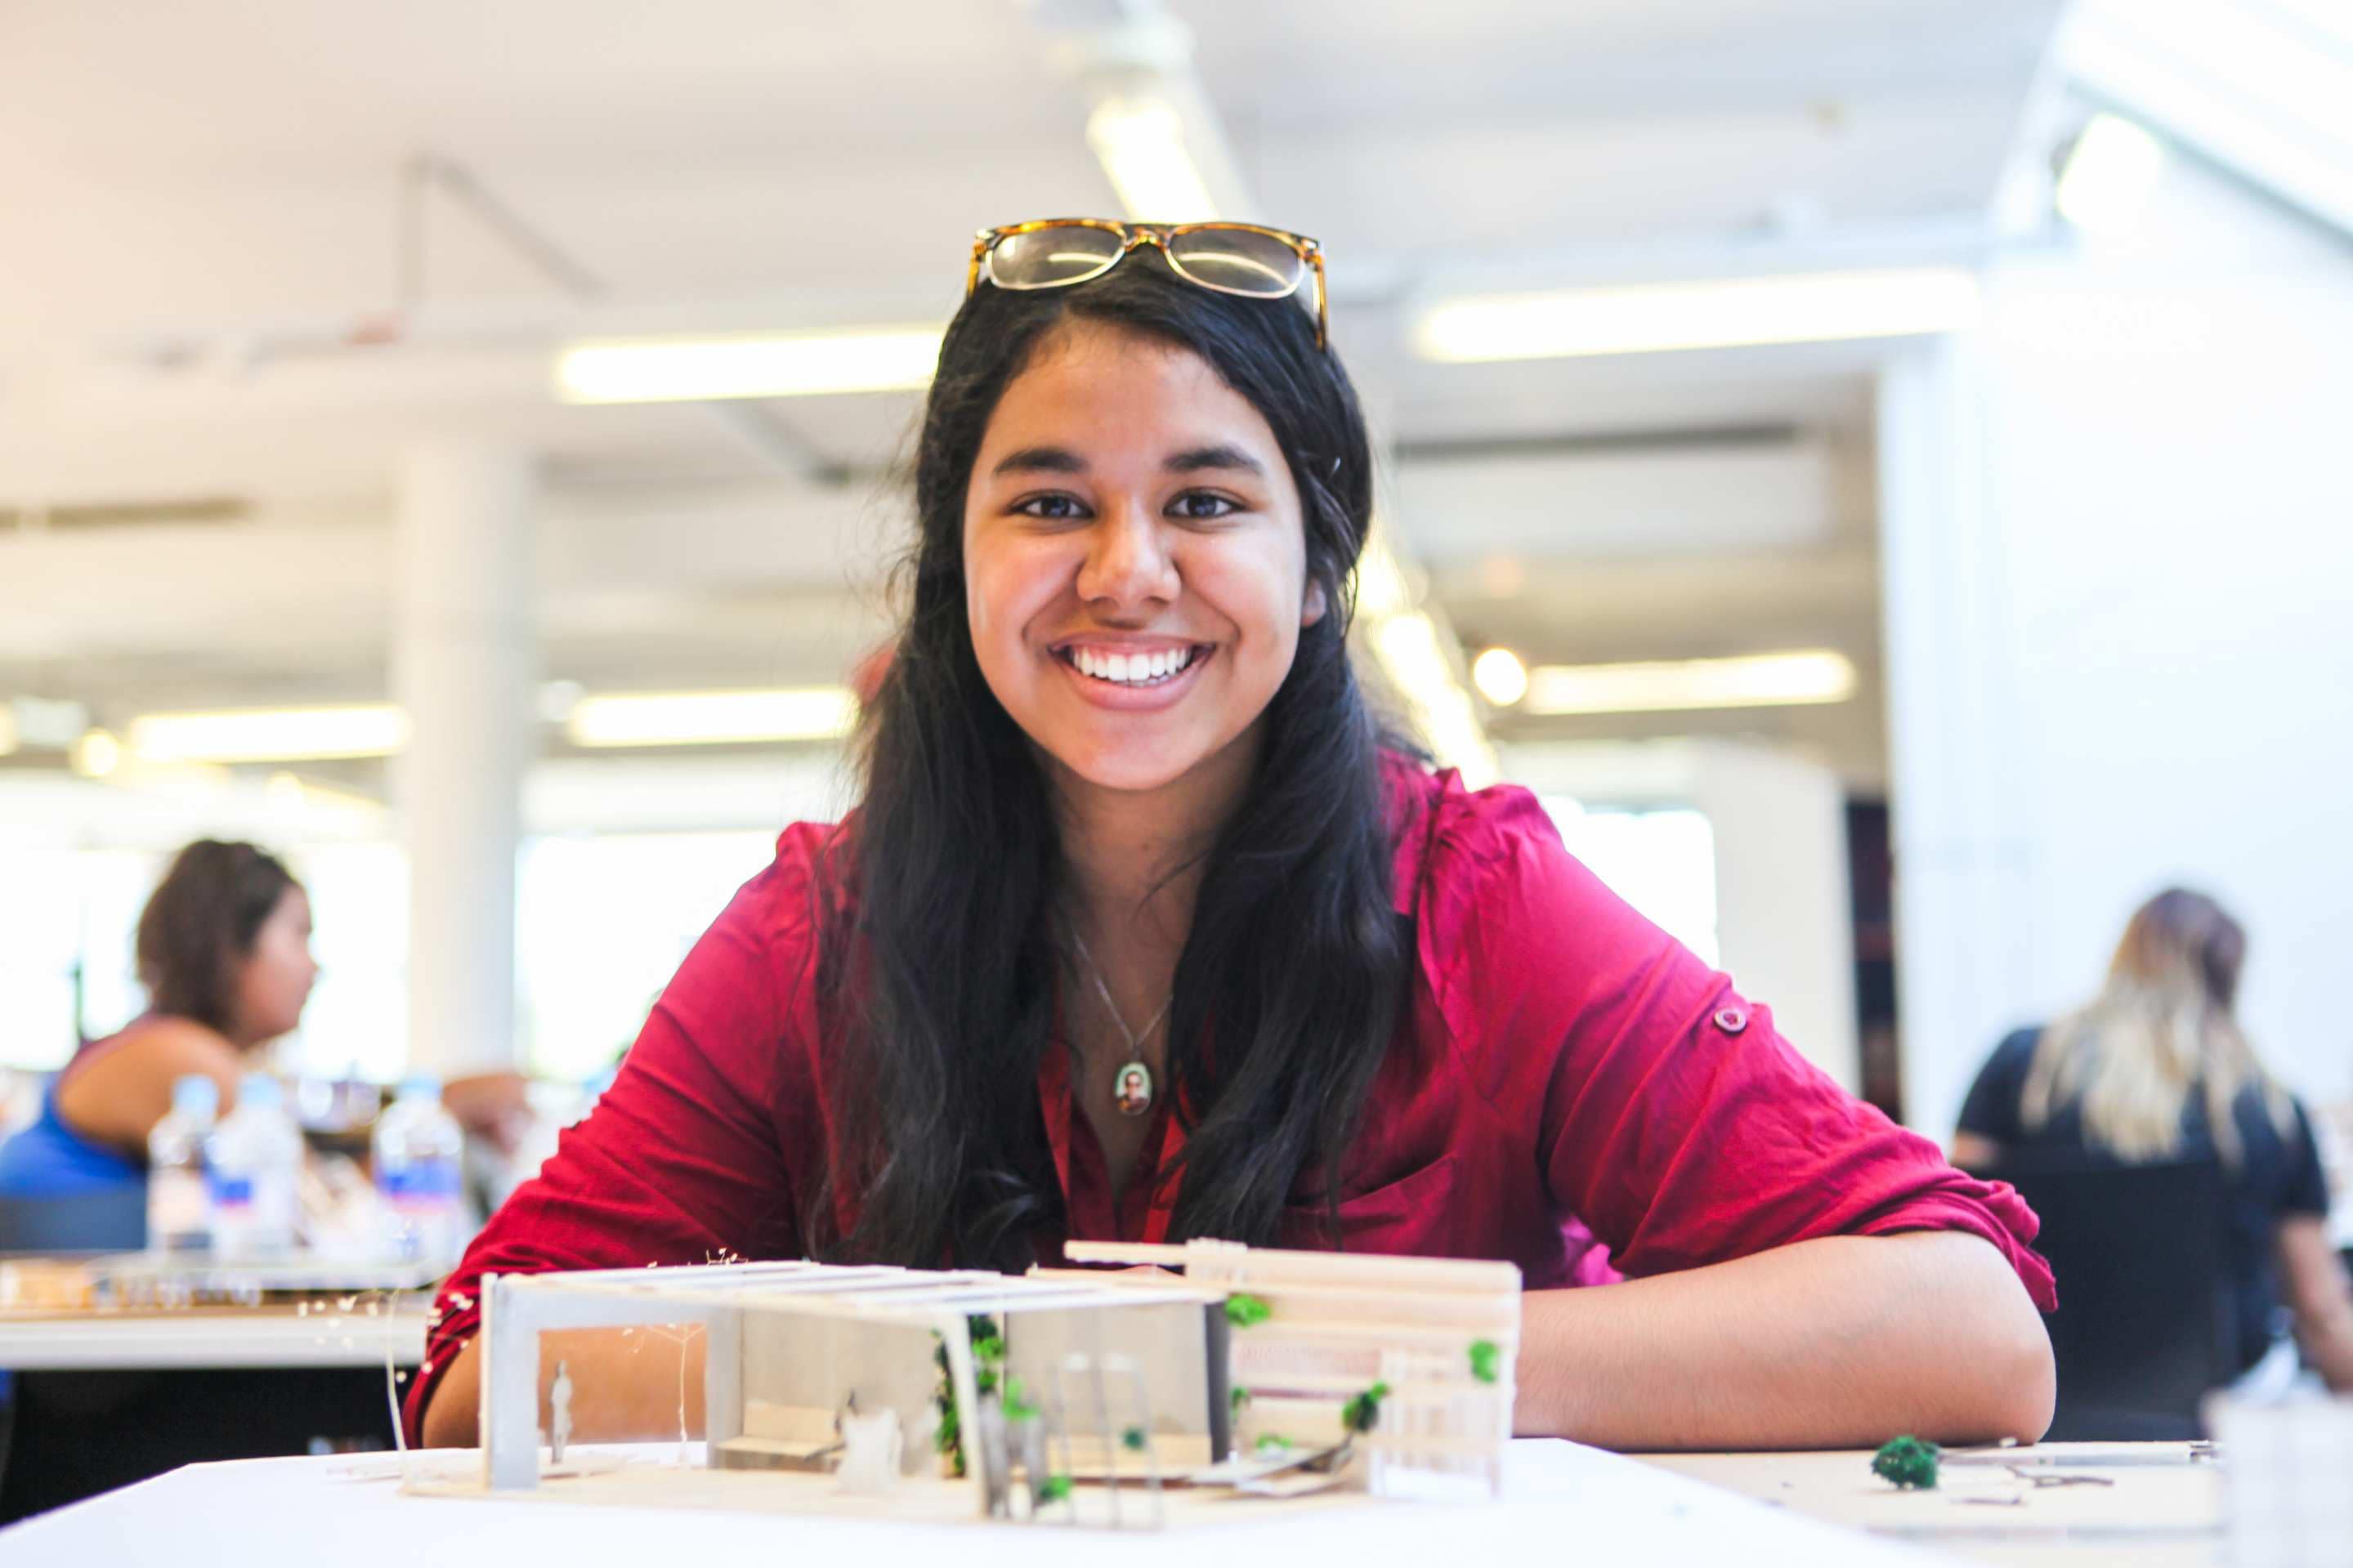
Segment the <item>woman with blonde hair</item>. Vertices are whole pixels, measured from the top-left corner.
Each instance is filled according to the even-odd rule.
[[[2092,1002],[2043,1028],[2020,1029],[2003,1041],[1982,1069],[1962,1109],[1953,1155],[1963,1167],[1982,1168],[2015,1152],[2074,1152],[2123,1163],[2211,1159],[2221,1169],[2228,1212],[2227,1251],[2235,1289],[2242,1364],[2251,1366],[2271,1348],[2284,1308],[2306,1361],[2335,1390],[2353,1389],[2353,1287],[2326,1233],[2328,1195],[2310,1121],[2297,1100],[2266,1069],[2237,1023],[2233,1007],[2247,942],[2243,928],[2211,898],[2177,887],[2158,893],[2135,911],[2117,947],[2105,988]]]

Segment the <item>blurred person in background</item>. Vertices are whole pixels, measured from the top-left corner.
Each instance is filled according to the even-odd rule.
[[[319,969],[310,952],[311,915],[307,894],[280,860],[251,845],[206,839],[181,849],[143,910],[135,936],[138,975],[151,1000],[149,1010],[112,1036],[85,1045],[51,1081],[37,1121],[0,1147],[0,1193],[21,1197],[57,1196],[143,1182],[148,1133],[171,1109],[174,1082],[196,1075],[214,1080],[225,1115],[253,1053],[297,1026]]]
[[[320,970],[310,951],[311,914],[306,891],[280,860],[251,844],[205,839],[180,850],[142,910],[135,939],[138,975],[149,996],[150,1009],[111,1037],[89,1042],[60,1069],[43,1096],[37,1119],[0,1145],[0,1195],[23,1198],[59,1197],[144,1183],[148,1133],[171,1109],[174,1083],[199,1075],[216,1084],[222,1116],[233,1110],[237,1084],[265,1045],[296,1029]],[[452,1081],[444,1098],[467,1131],[510,1148],[530,1113],[520,1075],[496,1072]]]
[[[2222,1173],[2228,1215],[2226,1248],[2237,1308],[2242,1367],[2252,1367],[2273,1349],[2284,1305],[2307,1363],[2334,1391],[2353,1391],[2353,1285],[2327,1237],[2328,1193],[2307,1110],[2266,1069],[2234,1018],[2235,996],[2246,947],[2244,931],[2212,898],[2170,888],[2144,903],[2128,922],[2101,993],[2087,1005],[2044,1027],[2020,1029],[2000,1043],[1967,1096],[1952,1149],[1957,1164],[1990,1169],[2013,1153],[2063,1152],[2124,1163],[2212,1159]]]

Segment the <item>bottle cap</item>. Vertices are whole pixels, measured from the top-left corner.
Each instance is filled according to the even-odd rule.
[[[441,1091],[441,1082],[436,1075],[426,1072],[417,1072],[405,1076],[398,1084],[398,1099],[420,1098],[438,1100]]]
[[[277,1079],[268,1073],[256,1072],[244,1075],[238,1088],[238,1104],[241,1109],[248,1106],[281,1109],[284,1103],[283,1089]]]
[[[210,1077],[198,1074],[179,1077],[174,1083],[172,1099],[174,1112],[201,1121],[212,1121],[217,1112],[219,1099],[218,1086]]]

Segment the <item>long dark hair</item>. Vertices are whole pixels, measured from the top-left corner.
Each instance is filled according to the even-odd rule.
[[[1332,1219],[1344,1154],[1400,1009],[1410,947],[1394,910],[1380,752],[1398,743],[1375,721],[1352,671],[1345,645],[1350,577],[1372,515],[1368,438],[1351,382],[1296,304],[1229,297],[1175,279],[1150,251],[1139,251],[1098,280],[1039,292],[978,289],[948,328],[923,424],[915,466],[916,538],[896,650],[862,734],[863,801],[833,858],[843,919],[824,921],[818,990],[826,1036],[841,1050],[836,1112],[842,1155],[810,1218],[826,1237],[839,1187],[854,1192],[855,1227],[828,1250],[842,1258],[1018,1268],[1030,1261],[1029,1228],[1061,1211],[1036,1088],[1063,964],[1056,919],[1065,870],[1046,777],[1029,742],[983,678],[967,623],[962,547],[966,488],[986,429],[1003,392],[1052,327],[1071,319],[1103,323],[1197,353],[1267,420],[1302,498],[1307,574],[1333,610],[1302,631],[1293,666],[1265,710],[1259,760],[1245,799],[1207,853],[1189,933],[1176,971],[1166,1069],[1187,1136],[1170,1235],[1266,1243],[1307,1172],[1310,1197]]]
[[[289,890],[299,885],[281,862],[251,844],[203,839],[188,844],[178,853],[144,907],[134,938],[138,973],[156,1013],[191,1018],[226,1035],[235,1025],[237,965],[252,952],[260,929]]]

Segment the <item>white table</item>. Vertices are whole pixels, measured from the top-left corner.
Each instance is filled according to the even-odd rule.
[[[423,1498],[397,1490],[398,1459],[386,1456],[246,1461],[194,1467],[0,1531],[0,1562],[32,1563],[164,1562],[179,1568],[416,1568],[418,1563],[544,1563],[575,1568],[731,1562],[886,1563],[952,1561],[963,1568],[1118,1563],[1346,1565],[1411,1564],[1418,1568],[1511,1568],[1519,1563],[1739,1564],[1746,1568],[1893,1568],[1952,1560],[1817,1521],[1629,1458],[1553,1440],[1513,1445],[1510,1498],[1493,1505],[1388,1503],[1340,1510],[1239,1516],[1237,1523],[1162,1534],[982,1524],[958,1528],[717,1511],[682,1511],[526,1500]],[[437,1451],[433,1464],[480,1463],[473,1456]]]
[[[142,1313],[89,1313],[47,1317],[0,1316],[0,1369],[18,1371],[383,1366],[388,1352],[396,1365],[415,1366],[422,1362],[426,1322],[421,1310],[342,1312],[330,1309],[305,1313],[292,1308]]]
[[[2217,1568],[2228,1561],[2221,1473],[2202,1444],[2147,1442],[2058,1444],[1949,1456],[1936,1490],[1896,1492],[1869,1477],[1869,1455],[1855,1452],[1644,1455],[1642,1461],[1834,1524],[1898,1538],[2001,1568]]]

